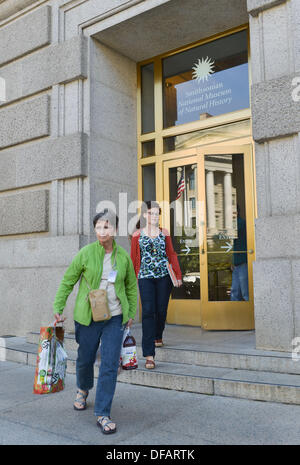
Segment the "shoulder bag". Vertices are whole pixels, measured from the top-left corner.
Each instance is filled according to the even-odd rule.
[[[86,278],[83,273],[83,276],[86,281],[88,287],[90,291],[87,295],[86,301],[88,298],[91,306],[93,321],[105,321],[111,319],[111,313],[108,305],[107,296],[107,289],[108,281],[106,278],[106,284],[105,289],[100,289],[92,290]],[[117,252],[116,251],[113,267],[114,268],[116,260],[116,256]]]

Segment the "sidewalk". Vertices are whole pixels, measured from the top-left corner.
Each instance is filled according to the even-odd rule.
[[[117,422],[118,431],[115,435],[104,436],[96,425],[93,409],[95,389],[89,395],[88,409],[83,412],[76,412],[72,405],[75,394],[75,375],[67,374],[65,390],[59,393],[41,396],[32,394],[34,375],[34,367],[16,363],[0,361],[0,445],[97,445],[101,444],[112,445],[161,445],[165,448],[169,445],[206,445],[289,444],[300,445],[300,406],[247,400],[197,394],[118,383],[112,410],[112,418]]]

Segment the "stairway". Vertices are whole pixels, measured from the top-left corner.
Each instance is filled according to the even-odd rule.
[[[130,383],[138,385],[212,395],[294,404],[300,404],[300,361],[293,361],[290,353],[255,350],[255,332],[205,332],[198,328],[194,328],[169,325],[166,330],[165,347],[156,349],[156,370],[148,370],[144,368],[145,362],[142,356],[140,343],[141,339],[141,326],[136,324],[133,332],[137,342],[139,365],[138,370],[122,371],[118,377],[119,383]],[[0,337],[0,360],[8,360],[35,366],[39,333],[29,333],[26,338],[8,336]],[[75,373],[75,365],[77,345],[73,334],[66,334],[65,339],[65,348],[68,354],[67,373]],[[98,357],[96,365],[101,363]],[[94,369],[97,377],[98,370]]]

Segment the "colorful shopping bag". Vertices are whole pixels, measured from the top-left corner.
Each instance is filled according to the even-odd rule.
[[[64,389],[66,371],[67,361],[67,355],[63,347],[64,333],[64,327],[56,327],[56,321],[52,326],[40,328],[40,335],[38,347],[33,393],[38,394],[44,394],[57,392]]]

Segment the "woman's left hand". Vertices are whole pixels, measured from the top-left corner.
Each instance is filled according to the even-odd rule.
[[[133,323],[133,319],[129,319],[126,326],[127,328],[131,328],[131,327]]]
[[[175,287],[181,287],[183,283],[182,284],[182,280],[177,280],[177,286]]]

